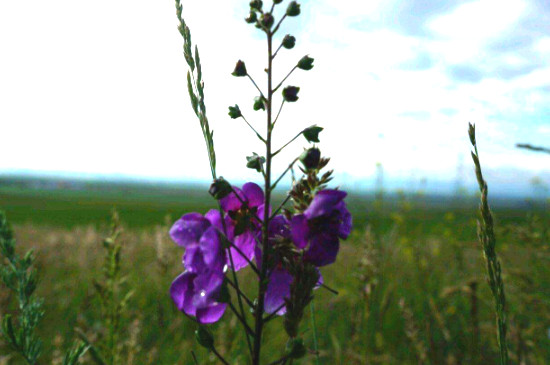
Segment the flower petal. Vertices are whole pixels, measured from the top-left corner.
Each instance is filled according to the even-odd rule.
[[[193,291],[193,281],[196,275],[187,271],[178,276],[172,283],[170,290],[170,294],[172,299],[176,305],[179,310],[184,312],[189,315],[194,316],[196,312],[196,308],[192,305]]]
[[[185,249],[185,253],[183,257],[183,262],[186,270],[193,273],[197,273],[205,271],[208,268],[204,261],[203,255],[200,248],[199,244],[191,244]]]
[[[276,310],[278,315],[282,315],[286,313],[286,307],[283,306],[285,303],[284,299],[290,297],[290,286],[293,280],[293,278],[289,272],[282,268],[276,268],[271,273],[265,296],[264,309],[266,313],[274,313]]]
[[[231,193],[225,197],[220,200],[220,204],[221,204],[223,210],[226,212],[232,211],[239,210],[242,206],[241,200],[246,201],[246,197],[242,191],[242,190],[236,187],[232,187],[237,193],[241,199],[239,199],[235,193]]]
[[[248,207],[258,207],[263,204],[265,199],[264,197],[264,193],[261,187],[254,183],[250,182],[243,185],[242,190],[248,202]]]
[[[200,248],[203,258],[205,264],[209,270],[222,271],[225,264],[225,256],[222,250],[222,247],[218,231],[215,227],[210,227],[202,236],[200,240]]]
[[[180,246],[185,247],[190,244],[197,243],[204,231],[210,226],[210,222],[199,213],[187,213],[174,223],[170,230],[170,235],[173,241]]]
[[[343,239],[347,238],[351,232],[352,228],[352,217],[350,213],[346,207],[344,202],[342,200],[342,207],[340,208],[339,209],[342,222],[341,223],[338,232],[339,237]]]
[[[234,245],[250,260],[254,259],[256,243],[254,236],[254,233],[250,231],[246,231],[238,236],[234,239]],[[232,257],[235,270],[237,271],[247,266],[249,262],[235,249],[230,247],[230,250]],[[230,258],[228,257],[227,261],[230,266]]]
[[[303,249],[307,246],[307,237],[309,233],[309,229],[307,219],[304,214],[292,216],[291,225],[292,238],[296,246]]]
[[[309,219],[315,218],[323,215],[330,214],[342,200],[346,197],[347,193],[343,191],[337,190],[322,190],[317,193],[313,199],[310,205],[303,214]]]
[[[227,306],[227,303],[216,303],[204,308],[197,309],[196,313],[196,317],[199,323],[205,324],[214,323],[218,321],[222,317]]]
[[[304,259],[318,267],[324,266],[333,263],[336,259],[339,249],[339,239],[335,234],[322,233],[313,236],[310,240],[310,244],[309,249],[305,252]]]
[[[206,307],[218,301],[218,297],[224,280],[224,274],[221,272],[213,271],[210,271],[197,275],[193,281],[194,293],[192,303],[197,309]]]
[[[212,209],[205,214],[205,218],[207,218],[213,226],[217,228],[220,232],[224,233],[224,227],[222,223],[220,211],[215,209]],[[227,234],[226,235],[230,242],[233,238],[234,230],[234,224],[229,216],[225,216],[225,228]]]

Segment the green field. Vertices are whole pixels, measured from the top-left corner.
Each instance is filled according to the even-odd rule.
[[[485,279],[483,257],[476,235],[477,201],[475,197],[446,198],[412,194],[388,194],[384,200],[353,193],[347,201],[354,218],[354,233],[342,246],[337,262],[323,271],[325,283],[339,292],[337,296],[324,289],[316,290],[315,316],[321,364],[496,364],[498,358],[492,297]],[[59,363],[62,351],[72,343],[75,327],[82,329],[92,340],[102,344],[104,331],[92,281],[100,277],[103,258],[102,239],[107,235],[110,210],[116,206],[124,226],[122,261],[128,287],[136,291],[124,315],[124,335],[120,342],[125,364],[193,364],[191,350],[195,350],[200,364],[217,363],[214,358],[196,345],[193,334],[195,324],[175,310],[167,293],[171,281],[181,270],[181,251],[168,239],[167,230],[174,219],[189,211],[203,212],[215,206],[203,187],[145,186],[137,184],[94,184],[79,188],[32,189],[18,185],[4,184],[0,189],[0,209],[5,211],[14,226],[20,250],[35,247],[40,278],[38,294],[44,298],[46,314],[39,328],[45,343],[43,363]],[[510,356],[513,363],[550,364],[550,213],[545,202],[529,204],[500,201],[494,208],[497,232],[497,251],[501,258],[508,302]],[[235,318],[229,311],[215,328],[217,348],[234,364],[247,364],[246,345]],[[286,338],[279,318],[269,324],[265,339],[265,361],[277,359],[283,350]],[[0,286],[0,314],[14,311],[13,298]],[[308,312],[301,327],[308,347],[313,348],[313,330]],[[0,345],[0,364],[19,364],[20,359],[7,357],[8,349]],[[240,278],[252,289],[251,275],[245,269]],[[308,355],[297,364],[315,364],[315,356]]]

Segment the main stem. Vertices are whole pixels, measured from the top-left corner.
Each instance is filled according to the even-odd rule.
[[[266,150],[265,188],[265,203],[264,218],[262,230],[262,252],[261,269],[258,290],[258,305],[255,312],[255,332],[253,354],[253,365],[260,365],[260,360],[261,344],[263,327],[264,323],[263,319],[265,295],[267,284],[268,240],[268,230],[270,218],[270,214],[269,210],[271,197],[271,168],[272,156],[271,152],[272,122],[272,99],[273,95],[272,80],[272,43],[273,33],[267,30],[268,52],[268,66],[267,71],[268,75],[267,108],[267,127]]]

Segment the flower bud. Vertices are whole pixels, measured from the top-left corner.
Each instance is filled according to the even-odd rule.
[[[232,119],[236,119],[242,116],[241,112],[238,105],[233,106],[235,107],[230,106],[229,108],[229,112],[228,114]]]
[[[209,330],[205,327],[204,326],[200,326],[195,332],[195,336],[198,343],[203,347],[207,349],[212,350],[214,347],[214,340],[212,335]]]
[[[288,87],[284,88],[282,92],[284,100],[288,102],[295,102],[299,99],[298,95],[297,95],[300,89],[299,87],[291,86],[286,86]]]
[[[260,21],[262,25],[265,29],[271,29],[274,23],[274,17],[270,14],[272,13],[264,13],[266,14],[262,14]]]
[[[263,5],[262,1],[260,0],[252,0],[250,3],[250,8],[252,9],[261,10]]]
[[[294,36],[287,34],[283,39],[282,44],[284,48],[288,49],[292,49],[295,45],[296,39]]]
[[[243,61],[239,60],[236,65],[234,70],[232,74],[233,76],[240,77],[247,76],[247,72],[245,64]]]
[[[310,70],[314,67],[313,66],[314,59],[306,55],[298,62],[297,67],[303,70]]]
[[[255,169],[256,171],[261,172],[262,170],[263,165],[265,162],[265,158],[255,153],[254,152],[252,156],[248,156],[246,157],[247,161],[247,165],[246,166],[251,169]]]
[[[252,24],[256,22],[257,20],[257,16],[256,12],[252,11],[251,11],[249,15],[245,20],[247,23]]]
[[[298,359],[303,357],[306,353],[307,352],[302,339],[300,338],[292,338],[287,342],[286,347],[286,351],[289,357],[293,359]]]
[[[306,169],[309,170],[317,169],[319,165],[321,157],[321,153],[319,149],[315,147],[313,147],[306,150],[301,154],[300,159],[300,160]]]
[[[294,16],[298,16],[300,13],[300,6],[296,1],[292,1],[289,5],[286,12],[286,15],[289,16],[293,17]]]
[[[311,143],[312,142],[320,143],[319,142],[319,134],[323,129],[323,128],[316,125],[313,125],[309,127],[305,129],[304,128],[303,134],[307,141]]]
[[[219,177],[219,178],[213,181],[209,189],[209,192],[211,196],[212,196],[217,200],[219,200],[225,197],[231,193],[232,191],[231,184],[230,186],[229,182],[222,177]]]
[[[260,96],[256,97],[255,96],[253,108],[256,112],[257,111],[261,109],[261,110],[265,110],[265,104],[263,98]]]
[[[283,0],[273,0],[273,3],[276,4],[280,4]]]

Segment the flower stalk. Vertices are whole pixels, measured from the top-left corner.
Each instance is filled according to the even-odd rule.
[[[475,167],[476,176],[481,194],[480,212],[481,218],[478,222],[478,237],[482,246],[488,278],[488,283],[494,298],[497,329],[497,340],[500,352],[500,361],[501,365],[506,365],[508,362],[508,352],[506,336],[507,331],[506,316],[505,308],[506,304],[504,286],[500,261],[496,252],[496,239],[494,231],[494,222],[488,201],[488,186],[483,176],[478,151],[475,132],[475,125],[470,124],[468,133],[472,145],[474,149],[471,154]]]

